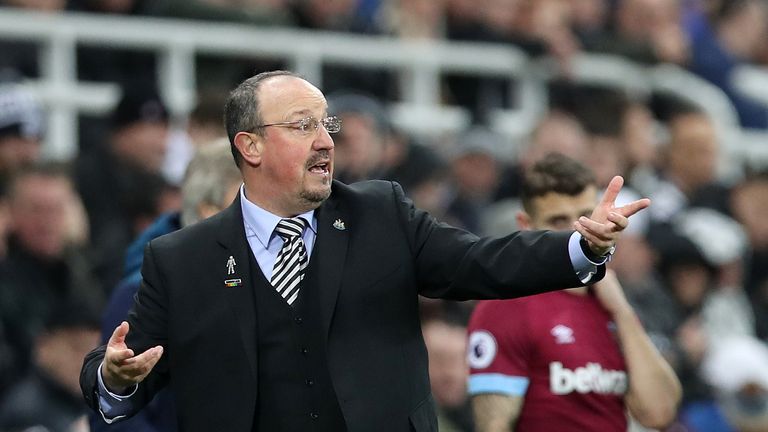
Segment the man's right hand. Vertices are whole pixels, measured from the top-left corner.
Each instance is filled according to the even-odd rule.
[[[123,321],[114,331],[108,342],[101,372],[104,383],[109,391],[116,394],[124,394],[128,388],[133,386],[144,380],[162,356],[163,346],[155,346],[138,355],[134,355],[133,351],[125,343],[125,338],[129,330],[129,324]]]

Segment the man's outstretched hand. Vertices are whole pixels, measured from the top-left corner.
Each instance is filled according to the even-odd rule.
[[[574,227],[588,243],[592,252],[599,256],[605,256],[617,242],[621,232],[629,225],[629,217],[650,205],[650,200],[646,198],[634,201],[621,207],[615,207],[615,200],[623,185],[623,178],[617,175],[610,182],[600,202],[595,208],[589,218],[583,216],[574,223]]]
[[[114,331],[108,342],[101,372],[104,383],[108,390],[117,394],[124,394],[127,389],[144,380],[162,356],[163,346],[155,346],[138,355],[134,355],[133,351],[125,343],[125,338],[129,330],[129,324],[123,321]]]

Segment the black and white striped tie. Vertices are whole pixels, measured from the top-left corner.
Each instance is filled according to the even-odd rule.
[[[276,233],[285,241],[276,259],[272,274],[271,283],[278,293],[291,305],[298,298],[300,283],[304,277],[305,270],[308,264],[308,258],[302,236],[306,223],[302,218],[297,217],[289,219],[281,219],[276,228]]]

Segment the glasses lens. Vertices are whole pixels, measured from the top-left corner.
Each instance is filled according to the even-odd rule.
[[[323,125],[328,133],[338,133],[341,129],[341,120],[337,117],[334,116],[323,119]]]
[[[319,122],[313,117],[307,117],[309,118],[302,119],[299,123],[298,127],[302,133],[308,133],[313,132],[319,128]]]

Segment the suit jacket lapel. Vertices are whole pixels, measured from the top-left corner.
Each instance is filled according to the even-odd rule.
[[[218,236],[218,241],[226,250],[226,256],[222,256],[220,262],[215,262],[216,267],[221,276],[222,286],[221,284],[222,294],[226,296],[239,324],[239,329],[246,355],[255,381],[257,375],[256,346],[256,311],[252,272],[250,262],[250,251],[245,232],[239,193],[233,204],[223,211]],[[233,273],[228,265],[231,256],[234,261]]]
[[[340,287],[347,250],[350,230],[354,228],[354,222],[344,211],[338,200],[334,199],[333,194],[316,212],[318,221],[317,236],[312,259],[317,261],[317,268],[323,275],[317,282],[320,293],[321,318],[325,335],[327,335],[331,324]]]

